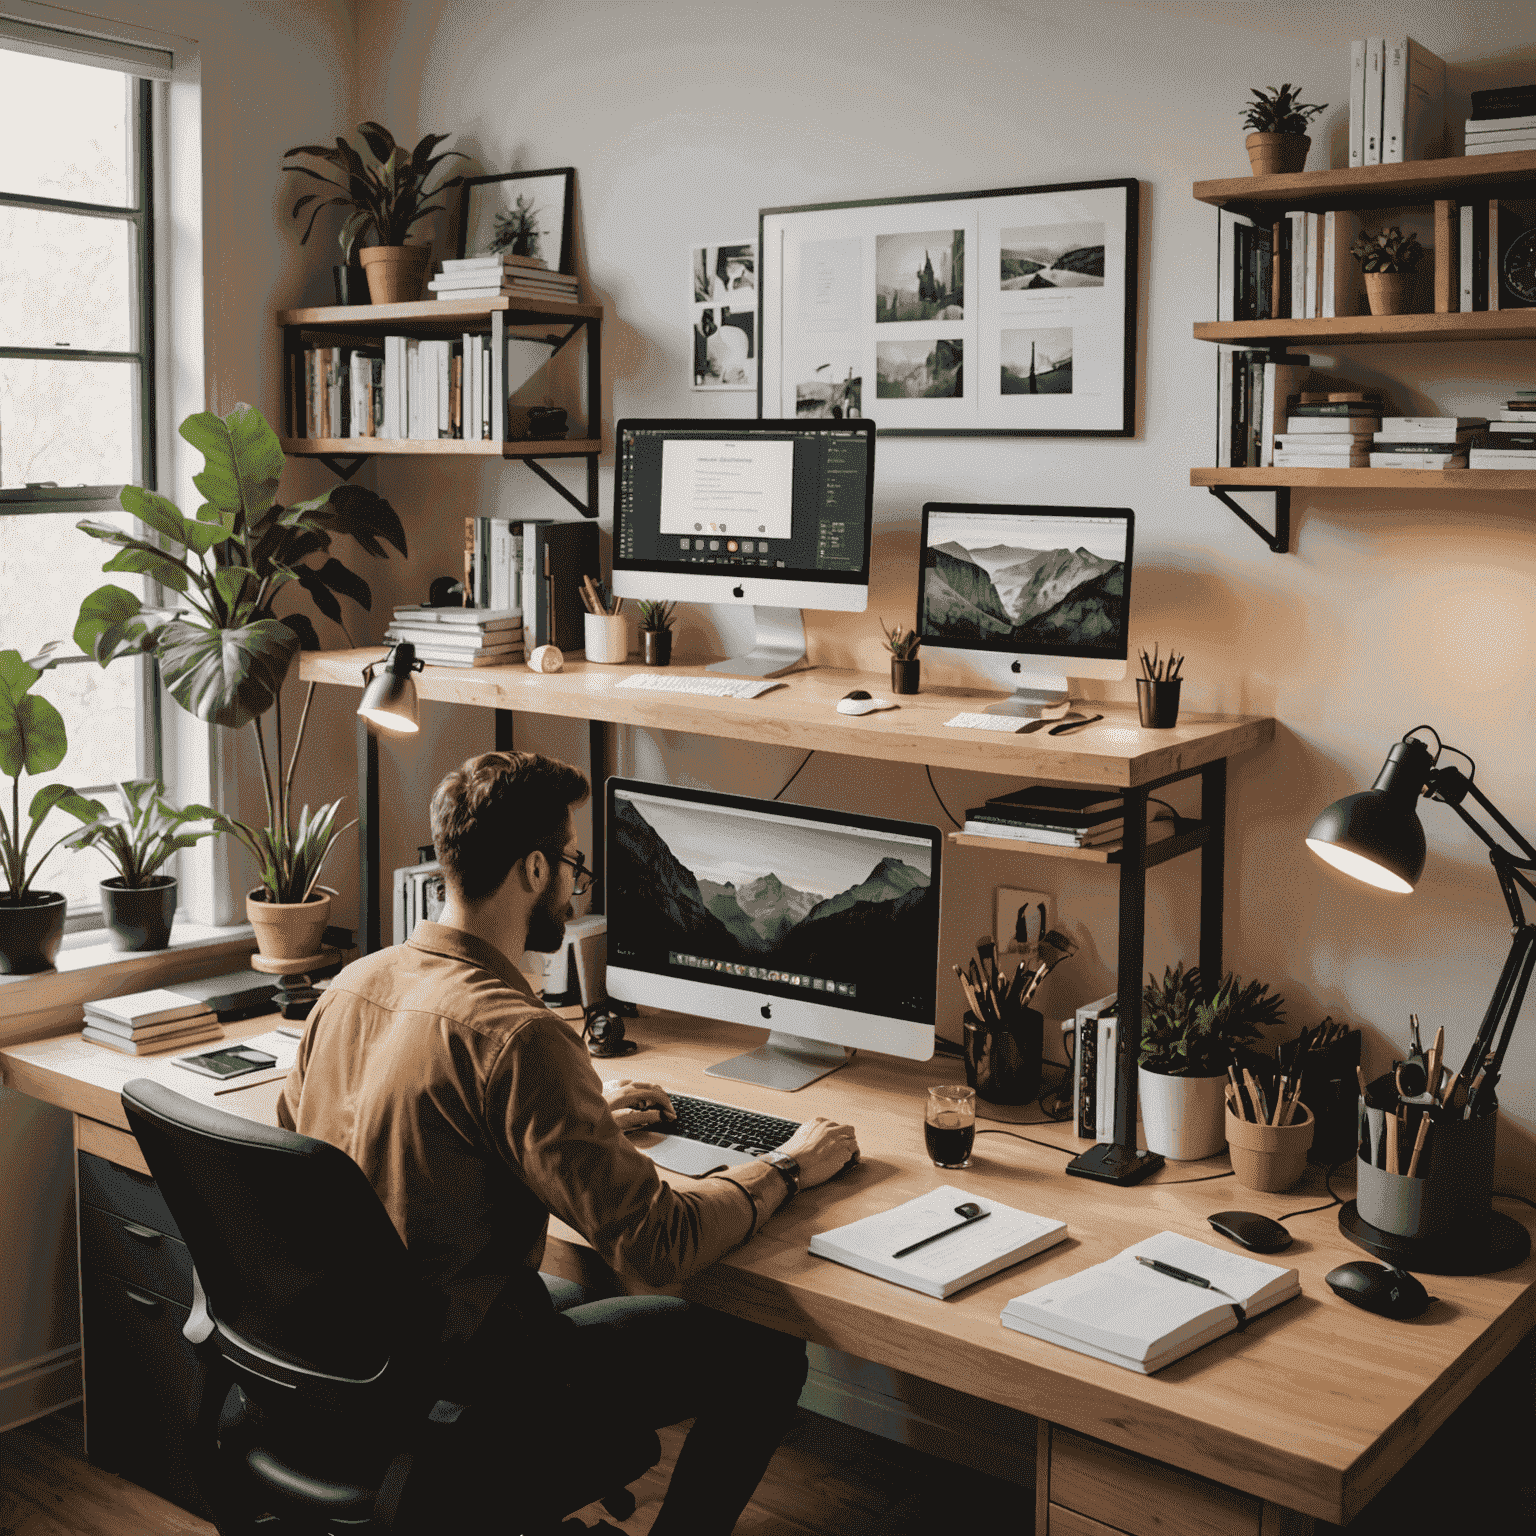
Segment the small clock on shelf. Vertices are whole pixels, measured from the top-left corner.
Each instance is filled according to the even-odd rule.
[[[1521,302],[1528,305],[1536,305],[1536,228],[1525,230],[1513,239],[1505,250],[1502,265],[1502,282],[1508,292]]]

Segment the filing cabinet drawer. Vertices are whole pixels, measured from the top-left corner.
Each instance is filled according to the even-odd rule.
[[[192,1267],[189,1251],[179,1239],[96,1206],[82,1204],[79,1211],[82,1263],[86,1273],[110,1275],[189,1307],[193,1300]]]
[[[181,1235],[166,1203],[151,1179],[130,1169],[123,1168],[89,1152],[81,1151],[78,1155],[81,1203],[115,1213],[134,1222],[179,1239]]]

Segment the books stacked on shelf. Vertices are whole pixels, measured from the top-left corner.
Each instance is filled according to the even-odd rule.
[[[1531,260],[1536,241],[1536,202],[1528,198],[1486,198],[1436,205],[1436,310],[1454,312],[1518,309],[1536,306],[1536,265]]]
[[[522,616],[518,609],[487,609],[456,607],[434,608],[421,605],[404,605],[397,607],[385,634],[387,643],[411,642],[419,659],[428,664],[475,667],[511,664],[523,660]]]
[[[1381,429],[1382,399],[1377,391],[1303,392],[1290,407],[1283,432],[1277,436],[1274,465],[1285,468],[1345,468],[1368,467],[1372,436]]]
[[[159,988],[85,1004],[82,1037],[127,1054],[149,1054],[181,1048],[224,1037],[216,1013],[204,1002],[167,989]]]
[[[1276,433],[1284,428],[1287,407],[1301,385],[1309,380],[1310,370],[1304,359],[1273,359],[1263,350],[1222,348],[1218,350],[1218,412],[1217,467],[1257,467],[1274,464]]]
[[[528,299],[575,303],[579,297],[579,281],[575,275],[554,272],[540,259],[505,254],[444,260],[438,275],[429,282],[428,289],[439,299],[480,299],[506,296]]]
[[[1536,84],[1532,84],[1471,93],[1471,116],[1465,121],[1465,151],[1466,155],[1514,152],[1536,148]]]
[[[967,811],[964,831],[976,835],[1005,837],[1038,844],[1078,848],[1098,848],[1121,843],[1124,831],[1124,802],[1120,795],[1106,795],[1101,791],[1037,786],[992,799]],[[1148,805],[1148,841],[1172,834],[1173,821],[1153,821],[1157,807]]]
[[[1472,468],[1536,469],[1536,389],[1517,391],[1505,404],[1505,408],[1489,421],[1486,440],[1470,448],[1469,463]]]
[[[1445,62],[1410,37],[1358,39],[1351,44],[1349,165],[1353,167],[1436,158],[1443,152],[1445,121]]]
[[[584,606],[580,594],[584,575],[600,580],[599,550],[596,523],[588,520],[526,519],[515,521],[481,516],[466,518],[464,585],[477,608],[520,610],[524,623],[523,643],[526,653],[545,643],[557,646],[568,658],[585,650]]]
[[[1270,225],[1258,225],[1251,219],[1222,208],[1218,216],[1218,321],[1313,318],[1355,315],[1363,308],[1364,290],[1359,265],[1350,254],[1350,246],[1360,232],[1360,216],[1352,210],[1288,211]]]
[[[326,346],[291,354],[291,408],[289,425],[293,436],[336,439],[379,436],[382,428],[384,405],[384,354],[377,348],[347,348]]]
[[[397,945],[407,942],[421,921],[437,921],[446,903],[446,888],[440,863],[429,857],[418,864],[395,870],[393,874],[393,942]],[[429,845],[424,851],[429,855],[432,851]]]
[[[1468,467],[1468,450],[1482,441],[1488,423],[1485,417],[1455,417],[1383,416],[1381,428],[1374,435],[1369,456],[1370,467],[1435,470]]]
[[[464,591],[469,595],[471,608],[522,611],[523,526],[520,521],[482,515],[465,517]]]

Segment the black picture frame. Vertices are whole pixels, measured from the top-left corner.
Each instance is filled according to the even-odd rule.
[[[873,416],[881,436],[1019,436],[1134,437],[1136,432],[1140,231],[1138,179],[1118,178],[760,209],[758,233],[758,414],[773,417],[837,414]],[[1098,271],[1015,259],[1034,254],[1007,246],[1007,236],[1058,238],[1064,257],[1072,234],[1089,224],[1099,225]],[[918,242],[915,292],[880,287],[886,243],[911,284],[911,241]],[[1027,376],[1011,351],[1036,335],[1051,352],[1049,369],[1036,373],[1032,342]],[[1108,303],[1096,306],[1083,290],[1096,282]],[[1083,336],[1093,340],[1082,369],[1077,351]],[[800,267],[814,248],[818,271]],[[1038,387],[1049,372],[1055,390]],[[1079,332],[1078,312],[1092,312]]]
[[[490,174],[466,178],[458,201],[455,240],[457,257],[490,254],[489,229],[497,213],[510,212],[519,196],[536,198],[535,206],[550,222],[540,232],[542,249],[531,252],[546,261],[552,271],[574,274],[575,168],[561,168]],[[554,208],[559,208],[559,252],[550,252],[547,242],[553,235]]]

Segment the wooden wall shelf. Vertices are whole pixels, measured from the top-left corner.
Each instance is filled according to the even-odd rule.
[[[440,439],[384,439],[372,437],[334,439],[281,439],[284,453],[294,456],[324,457],[421,456],[458,456],[502,459],[579,457],[601,453],[601,442],[595,439],[514,440],[501,443],[478,440]]]
[[[1472,469],[1426,470],[1376,468],[1195,468],[1190,471],[1190,485],[1198,487],[1252,488],[1303,487],[1351,489],[1445,489],[1526,493],[1536,491],[1536,470]]]
[[[1254,346],[1431,343],[1458,341],[1536,340],[1536,308],[1510,310],[1297,319],[1195,322],[1192,333],[1197,340],[1228,344]]]

